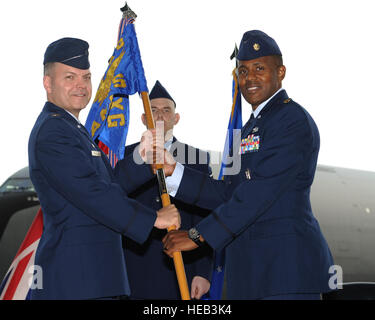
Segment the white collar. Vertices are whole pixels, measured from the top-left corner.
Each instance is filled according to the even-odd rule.
[[[282,90],[284,89],[282,88],[280,88],[276,93],[275,91],[275,95],[274,93],[270,98],[263,102],[253,111],[254,117],[255,119],[258,116],[261,111],[272,98],[276,95]]]
[[[166,141],[164,145],[165,149],[167,149],[167,151],[170,151],[173,141],[173,136],[172,138]]]

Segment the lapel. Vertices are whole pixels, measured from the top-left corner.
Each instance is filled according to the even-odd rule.
[[[255,118],[252,119],[250,118],[247,123],[243,127],[241,131],[241,139],[245,138],[247,134],[247,133],[251,131],[255,124],[256,120]],[[253,113],[252,114],[253,116]]]
[[[195,151],[194,155],[190,155],[190,156],[194,156],[195,161],[199,160],[197,159],[198,155],[197,152],[195,148],[189,150],[189,147],[188,145],[179,141],[174,137],[173,136],[172,147],[173,145],[173,150],[171,150],[171,153],[174,159],[179,162],[185,166],[189,166],[189,151],[192,152],[193,149]]]
[[[44,110],[53,115],[53,114],[57,114],[60,116],[70,124],[74,127],[76,128],[83,134],[91,141],[92,141],[92,139],[90,135],[84,126],[80,123],[62,108],[59,107],[50,102],[47,102],[44,108]]]
[[[47,113],[47,114],[51,114],[53,116],[56,114],[68,121],[69,123],[73,125],[77,125],[78,123],[76,119],[75,119],[62,108],[57,106],[50,102],[46,102],[43,111]]]
[[[269,101],[266,105],[260,112],[258,116],[253,120],[249,126],[244,126],[242,131],[241,134],[241,139],[245,138],[250,134],[257,123],[260,124],[272,111],[281,102],[288,98],[288,96],[285,90],[282,90]]]
[[[181,147],[181,143],[177,141],[177,140],[173,135],[172,146],[175,146],[180,145]],[[179,147],[175,147],[177,148],[174,148],[172,156],[175,158],[179,155],[178,154]]]
[[[112,179],[112,181],[114,176],[113,173],[113,169],[110,164],[108,158],[103,152],[96,144],[89,133],[86,129],[84,125],[81,124],[74,118],[62,108],[59,107],[50,102],[47,102],[44,107],[44,111],[52,115],[57,114],[60,116],[87,138],[92,146],[94,150],[102,152],[101,153],[101,157],[106,167],[108,172]]]

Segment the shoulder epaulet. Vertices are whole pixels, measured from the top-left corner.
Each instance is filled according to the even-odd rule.
[[[54,113],[50,114],[50,117],[61,117],[61,115],[57,113]]]
[[[286,104],[292,101],[292,99],[290,98],[288,98],[284,100],[283,103]]]

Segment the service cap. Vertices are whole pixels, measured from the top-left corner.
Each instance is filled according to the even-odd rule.
[[[157,80],[149,95],[150,100],[158,98],[166,98],[172,100],[176,107],[176,103],[175,102],[168,92],[162,85],[158,80]]]
[[[283,56],[275,40],[267,35],[267,34],[259,30],[252,30],[245,33],[242,38],[237,56],[236,55],[237,60],[251,60],[262,57],[267,56],[276,55]]]
[[[88,59],[89,51],[88,53],[89,44],[85,41],[80,39],[74,38],[62,38],[50,44],[47,48],[45,52],[43,64],[51,63],[56,62],[62,63],[79,69],[85,70],[90,68],[90,64]]]

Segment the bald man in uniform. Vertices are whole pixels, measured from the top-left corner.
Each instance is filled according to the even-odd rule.
[[[150,235],[145,243],[139,244],[125,236],[124,243],[124,249],[132,294],[131,299],[181,299],[173,261],[164,254],[162,240],[167,231],[154,228]],[[176,112],[176,102],[159,80],[156,82],[149,95],[154,121],[159,122],[163,125],[165,146],[172,153],[175,158],[184,163],[184,165],[204,173],[209,174],[211,170],[209,166],[209,158],[208,153],[185,144],[176,139],[173,134],[174,127],[180,121],[180,114]],[[188,283],[190,287],[191,298],[199,299],[209,290],[212,271],[212,250],[207,245],[193,252],[183,254],[184,265]],[[128,195],[155,210],[162,208],[157,179],[153,176],[149,181]],[[208,210],[171,198],[171,202],[175,204],[181,214],[181,227],[186,228],[191,228],[209,214]],[[115,173],[120,185],[126,184],[129,178],[137,180],[137,176],[133,174],[136,164],[133,160],[133,153],[137,151],[139,143],[126,146],[124,159],[119,161],[115,169]],[[141,120],[146,127],[146,118],[144,113]]]

